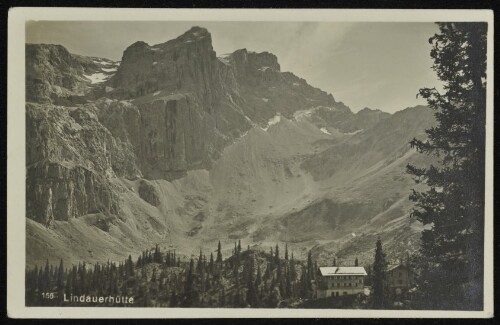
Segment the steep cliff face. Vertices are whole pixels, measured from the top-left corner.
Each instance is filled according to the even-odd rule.
[[[212,47],[211,34],[204,28],[194,27],[187,32],[175,39],[162,44],[151,46],[143,42],[137,42],[128,47],[124,52],[120,66],[115,76],[110,80],[110,84],[117,90],[113,93],[121,98],[135,98],[162,90],[172,93],[183,91],[192,93],[208,112],[213,112],[219,86],[217,71],[217,63],[215,53]]]
[[[99,211],[115,215],[118,211],[117,199],[109,180],[112,177],[133,177],[140,174],[135,162],[135,157],[128,143],[116,141],[110,132],[98,120],[96,113],[97,109],[93,104],[70,108],[58,106],[27,103],[26,108],[27,125],[26,130],[27,176],[27,216],[46,224],[50,224],[52,220],[64,220]]]
[[[35,180],[27,184],[27,216],[48,226],[51,226],[54,220],[60,220],[67,221],[72,218],[79,217],[91,213],[96,213],[101,212],[107,215],[112,215],[116,216],[119,210],[118,200],[108,180],[104,177],[81,166],[66,166],[60,163],[47,163],[33,166],[28,169],[27,177]]]
[[[136,158],[138,167],[145,178],[174,180],[185,175],[188,169],[208,168],[218,156],[226,141],[223,135],[216,129],[214,119],[204,112],[192,98],[184,94],[164,96],[157,96],[154,100],[140,101],[136,104],[117,100],[100,100],[95,103],[100,109],[98,114],[100,121],[120,142],[129,145]]]

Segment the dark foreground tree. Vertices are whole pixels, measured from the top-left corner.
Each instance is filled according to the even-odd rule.
[[[439,157],[439,163],[426,168],[421,168],[408,165],[408,172],[414,176],[415,181],[426,185],[426,190],[422,191],[413,190],[409,198],[416,203],[412,216],[431,228],[422,232],[420,256],[417,262],[420,269],[418,284],[420,308],[458,309],[482,309],[483,283],[483,270],[485,151],[486,60],[486,45],[487,23],[438,23],[440,32],[428,40],[432,45],[431,56],[434,61],[433,69],[443,84],[444,91],[440,93],[435,89],[423,88],[419,93],[435,111],[437,125],[427,131],[428,139],[423,141],[415,139],[410,143],[419,152]]]
[[[386,265],[385,256],[382,249],[382,243],[379,238],[376,243],[375,255],[373,267],[373,289],[372,302],[373,308],[378,309],[383,309],[386,304]]]

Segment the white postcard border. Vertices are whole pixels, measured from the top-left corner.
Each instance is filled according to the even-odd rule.
[[[7,165],[7,308],[8,316],[14,318],[328,318],[332,317],[345,318],[484,318],[493,316],[493,131],[493,10],[441,10],[369,9],[145,9],[91,8],[14,8],[9,11],[8,32],[8,50]],[[29,20],[91,21],[246,21],[283,21],[388,22],[488,21],[487,77],[486,170],[486,182],[484,278],[484,311],[474,311],[345,310],[331,309],[249,309],[227,308],[162,308],[110,307],[26,307],[24,298],[25,250],[26,227],[25,212],[25,64],[25,23]]]

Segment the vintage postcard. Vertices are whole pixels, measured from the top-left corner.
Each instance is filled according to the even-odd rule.
[[[325,10],[13,8],[9,15],[8,74],[8,316],[18,318],[92,318],[353,317],[493,317],[493,12],[485,10]]]

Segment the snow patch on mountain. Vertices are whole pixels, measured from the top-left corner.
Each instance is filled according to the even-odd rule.
[[[299,121],[309,117],[317,110],[320,109],[325,109],[325,108],[331,111],[333,111],[338,110],[334,107],[316,106],[303,110],[299,110],[294,113],[293,118],[297,121]]]
[[[230,63],[227,59],[227,55],[226,57],[222,56],[216,58],[221,62],[226,65],[230,65]]]
[[[117,67],[114,67],[110,68],[102,68],[100,69],[106,72],[115,72],[117,71]]]
[[[261,129],[265,131],[267,131],[268,130],[270,126],[277,124],[281,121],[281,116],[282,115],[278,114],[276,115],[270,119],[269,119],[267,127],[263,128]]]
[[[108,79],[110,76],[103,73],[93,73],[95,74],[87,75],[83,74],[83,76],[91,81],[91,84],[101,83]]]
[[[364,129],[360,129],[352,132],[344,133],[346,135],[354,135],[360,133],[364,131]]]
[[[319,131],[321,131],[326,134],[331,135],[331,134],[328,130],[327,128],[323,127],[319,129],[321,130]]]

